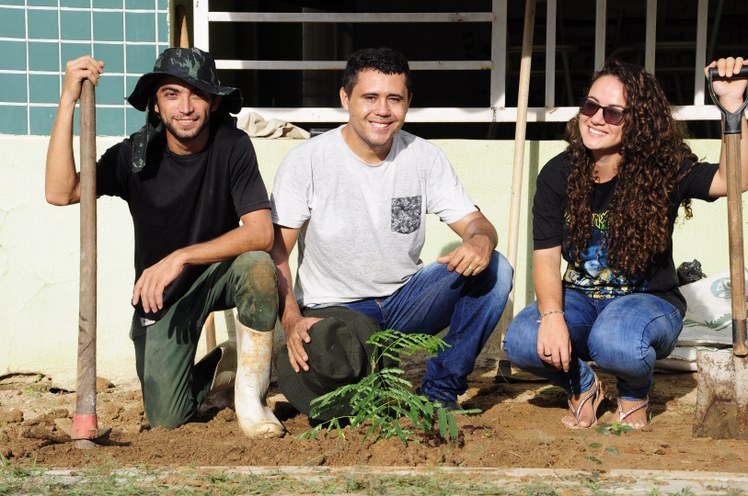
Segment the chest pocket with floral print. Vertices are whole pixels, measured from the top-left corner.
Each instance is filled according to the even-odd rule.
[[[421,223],[421,214],[422,196],[413,196],[407,197],[392,198],[391,209],[391,230],[398,233],[407,234],[417,231]]]

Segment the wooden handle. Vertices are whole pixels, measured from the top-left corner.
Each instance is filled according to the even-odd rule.
[[[96,358],[97,266],[96,240],[97,236],[96,195],[96,132],[95,93],[93,84],[88,80],[84,80],[80,102],[80,263],[79,321],[76,414],[87,415],[96,415]]]
[[[515,135],[512,180],[509,216],[509,222],[508,245],[506,255],[508,260],[512,267],[516,267],[520,221],[525,142],[531,67],[531,60],[533,45],[533,35],[535,23],[535,0],[526,0],[521,58],[517,112],[517,119],[515,129]],[[507,324],[513,318],[514,296],[512,290],[503,313],[503,319]]]
[[[189,48],[190,46],[187,13],[184,5],[176,5],[176,25],[178,29],[178,39],[176,44],[180,48]]]
[[[728,134],[724,136],[726,150],[727,176],[727,187],[729,246],[731,288],[731,302],[733,326],[733,354],[742,357],[748,355],[748,348],[746,344],[746,318],[744,253],[741,179],[740,134]]]

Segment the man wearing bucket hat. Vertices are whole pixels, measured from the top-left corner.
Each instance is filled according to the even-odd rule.
[[[263,401],[269,381],[274,323],[277,315],[277,279],[269,251],[273,240],[268,198],[249,136],[232,125],[230,114],[241,110],[241,90],[220,85],[212,56],[200,50],[175,48],[164,51],[156,60],[153,71],[142,76],[127,101],[137,109],[146,112],[145,126],[127,139],[107,150],[97,162],[97,195],[119,196],[127,202],[133,219],[135,243],[135,280],[132,303],[135,308],[131,329],[146,415],[151,426],[176,427],[192,419],[214,394],[234,386],[236,414],[243,432],[250,437],[277,437],[285,430]],[[50,139],[46,169],[46,201],[59,206],[79,203],[80,185],[72,150],[73,116],[84,78],[98,84],[105,64],[86,56],[68,62],[57,114]],[[203,324],[212,311],[237,307],[237,343],[222,344],[194,365],[197,345]]]
[[[313,383],[304,376],[321,373],[316,341],[330,339],[324,334],[325,321],[310,313],[310,309],[342,305],[371,318],[379,329],[393,328],[401,332],[435,334],[449,326],[445,339],[450,346],[430,359],[419,390],[424,396],[450,410],[461,409],[456,397],[465,392],[476,359],[497,324],[512,286],[512,268],[504,257],[495,251],[498,236],[493,226],[468,197],[446,157],[435,145],[401,130],[413,93],[408,61],[394,49],[382,48],[357,51],[348,61],[339,93],[342,105],[349,113],[348,123],[312,139],[291,151],[284,159],[275,178],[271,199],[275,241],[271,254],[278,267],[281,321],[286,333],[287,352],[278,357],[279,385],[287,397],[296,394],[280,371],[284,368],[302,377],[295,382]],[[434,213],[460,237],[461,242],[453,251],[425,266],[419,256],[425,240],[425,214]],[[292,285],[288,257],[298,240],[299,260],[296,284]]]

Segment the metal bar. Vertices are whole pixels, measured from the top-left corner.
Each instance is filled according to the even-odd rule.
[[[492,13],[488,12],[424,13],[353,13],[331,12],[279,13],[233,12],[210,12],[207,17],[208,21],[213,22],[296,23],[420,23],[428,22],[437,23],[451,23],[455,22],[468,23],[488,23],[494,20]]]
[[[604,64],[606,53],[605,49],[606,43],[607,8],[607,0],[597,0],[596,5],[595,42],[594,67],[595,71],[601,69]]]
[[[238,70],[243,69],[272,70],[341,70],[345,68],[346,61],[312,61],[290,60],[234,60],[225,59],[216,61],[216,68],[221,69],[229,69]],[[491,61],[409,61],[411,70],[491,70],[492,66]]]
[[[507,53],[506,49],[507,45],[506,41],[507,37],[507,10],[508,0],[492,0],[492,10],[493,18],[491,34],[491,48],[492,68],[490,80],[490,105],[495,108],[500,108],[506,106],[506,67]]]
[[[655,71],[656,43],[657,13],[657,0],[647,0],[646,19],[645,53],[645,69],[653,75]]]
[[[709,45],[707,53],[707,57],[709,60],[713,60],[715,56],[715,49],[717,41],[718,34],[720,30],[720,26],[724,7],[724,0],[718,0],[717,5],[715,12],[713,23],[711,27],[711,34],[709,38]]]
[[[546,46],[545,69],[545,106],[550,108],[555,106],[555,84],[556,62],[556,42],[557,0],[548,0],[546,11]]]
[[[193,0],[193,14],[194,46],[203,50],[208,51],[210,50],[209,36],[209,0]]]
[[[483,107],[430,107],[426,108],[410,108],[408,112],[407,121],[412,123],[439,122],[461,122],[480,123],[503,122],[511,123],[517,121],[517,109],[513,107],[501,107],[497,108]],[[278,119],[289,122],[301,122],[338,123],[347,122],[348,114],[341,109],[324,107],[292,107],[288,108],[270,107],[244,107],[239,114],[240,117],[253,111],[266,119]],[[553,108],[539,107],[528,107],[527,122],[565,122],[572,118],[578,111],[578,106],[570,107],[566,106]],[[699,105],[697,106],[678,106],[673,108],[674,117],[679,120],[717,120],[721,118],[719,110],[713,105]]]
[[[506,108],[507,28],[508,0],[492,0],[492,12],[470,13],[328,13],[315,12],[293,13],[251,13],[209,12],[209,0],[193,0],[194,15],[194,45],[207,50],[209,46],[209,22],[357,22],[491,22],[491,60],[471,61],[411,61],[412,70],[490,70],[490,106],[476,108],[411,108],[408,117],[410,122],[517,122],[517,108]],[[528,108],[527,122],[563,122],[576,115],[577,107],[555,107],[555,82],[557,42],[557,0],[547,0],[547,15],[545,57],[545,108]],[[343,70],[345,61],[316,60],[225,60],[217,60],[217,68],[231,70]],[[245,108],[242,112],[256,111],[266,118],[276,118],[299,122],[346,122],[347,116],[337,108],[303,107],[299,108]],[[716,107],[704,105],[704,79],[696,76],[694,105],[673,108],[675,117],[681,120],[717,120],[721,118]],[[698,0],[695,71],[698,75],[706,62],[708,0]],[[595,41],[595,70],[601,68],[605,59],[607,12],[607,0],[596,0]],[[648,1],[647,16],[646,66],[651,72],[654,68],[654,48],[656,44],[656,1]]]
[[[694,105],[703,105],[705,102],[705,78],[700,76],[700,72],[706,64],[707,31],[708,11],[708,0],[699,0],[697,10],[696,44],[694,73],[696,75],[694,83]]]

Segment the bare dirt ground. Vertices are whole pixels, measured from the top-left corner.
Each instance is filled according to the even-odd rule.
[[[619,469],[748,473],[748,441],[696,438],[692,435],[693,415],[697,394],[694,373],[658,373],[651,397],[651,423],[643,431],[611,434],[609,429],[567,430],[560,424],[566,401],[561,391],[542,383],[509,383],[495,378],[493,363],[484,363],[472,374],[471,387],[461,399],[465,407],[481,409],[480,414],[457,417],[460,438],[452,443],[433,436],[420,435],[417,442],[402,443],[399,439],[363,440],[364,429],[345,428],[345,439],[334,433],[311,440],[297,438],[311,427],[306,416],[295,411],[273,385],[268,400],[289,432],[283,439],[249,440],[242,435],[231,407],[212,413],[202,421],[190,423],[174,430],[146,428],[138,384],[109,384],[101,379],[97,402],[98,425],[113,428],[109,439],[93,450],[79,450],[55,426],[55,418],[73,418],[76,393],[57,389],[51,377],[18,375],[0,376],[0,455],[18,467],[81,468],[105,465],[114,467],[279,466],[482,467],[562,469],[605,471]],[[601,373],[606,392],[600,423],[613,423],[615,406],[614,379]],[[416,384],[423,368],[417,364],[409,366],[408,378]]]

